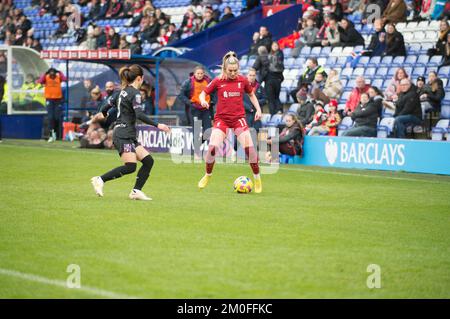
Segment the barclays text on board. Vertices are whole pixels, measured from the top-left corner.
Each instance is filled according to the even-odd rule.
[[[318,136],[306,136],[304,144],[304,157],[295,159],[294,163],[306,165],[364,169],[401,171],[450,175],[450,142],[439,141],[398,139],[360,138]],[[170,152],[180,154],[185,150],[193,150],[193,135],[191,127],[181,127],[173,128],[171,136],[153,127],[146,125],[138,125],[138,141],[148,150],[156,152]]]
[[[442,142],[425,140],[391,139],[365,138],[335,137],[319,136],[306,136],[304,146],[304,157],[294,162],[296,163],[306,165],[366,169],[387,170],[440,174],[450,175],[450,142]]]

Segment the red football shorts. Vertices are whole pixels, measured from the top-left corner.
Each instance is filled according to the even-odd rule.
[[[248,124],[247,123],[245,117],[243,117],[232,121],[228,121],[218,118],[214,119],[214,128],[220,129],[220,130],[226,134],[228,129],[233,129],[236,136],[238,136],[243,132],[249,130]]]

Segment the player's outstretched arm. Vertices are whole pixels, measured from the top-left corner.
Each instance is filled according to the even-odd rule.
[[[206,100],[206,93],[203,91],[202,91],[199,96],[200,102],[203,107],[207,109],[209,109],[209,104]]]
[[[170,127],[164,124],[160,123],[158,123],[150,118],[150,117],[143,112],[141,108],[136,108],[135,110],[136,114],[136,118],[147,124],[154,126],[161,130],[165,132],[170,133],[171,131]]]
[[[259,121],[257,120],[261,119],[262,113],[261,108],[259,104],[259,102],[255,94],[253,92],[249,94],[249,97],[251,102],[254,106],[256,110],[255,117],[255,121]]]

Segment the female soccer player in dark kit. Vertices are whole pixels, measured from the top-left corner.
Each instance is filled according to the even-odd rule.
[[[109,181],[123,176],[135,172],[137,167],[137,161],[141,161],[142,165],[137,174],[135,185],[129,194],[129,198],[135,200],[152,200],[141,191],[150,174],[154,161],[149,152],[137,141],[136,118],[145,123],[156,127],[165,132],[170,133],[170,129],[167,125],[155,122],[144,113],[144,108],[139,90],[144,80],[144,76],[143,69],[138,65],[132,65],[130,66],[121,68],[119,72],[122,84],[122,90],[116,99],[110,99],[108,103],[103,106],[98,114],[93,118],[92,122],[98,121],[104,119],[107,115],[109,109],[113,107],[117,107],[117,119],[113,134],[113,143],[119,154],[124,164],[100,176],[96,176],[91,179],[92,184],[97,195],[102,197],[104,184]]]

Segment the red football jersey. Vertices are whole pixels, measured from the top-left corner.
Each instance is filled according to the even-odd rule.
[[[221,80],[220,78],[216,78],[212,81],[209,84],[204,90],[205,93],[209,95],[215,90],[217,90],[217,102],[215,118],[218,118],[229,121],[237,120],[240,118],[245,118],[245,110],[243,102],[243,98],[245,93],[249,94],[253,92],[253,89],[249,82],[245,76],[239,75],[235,80]]]

